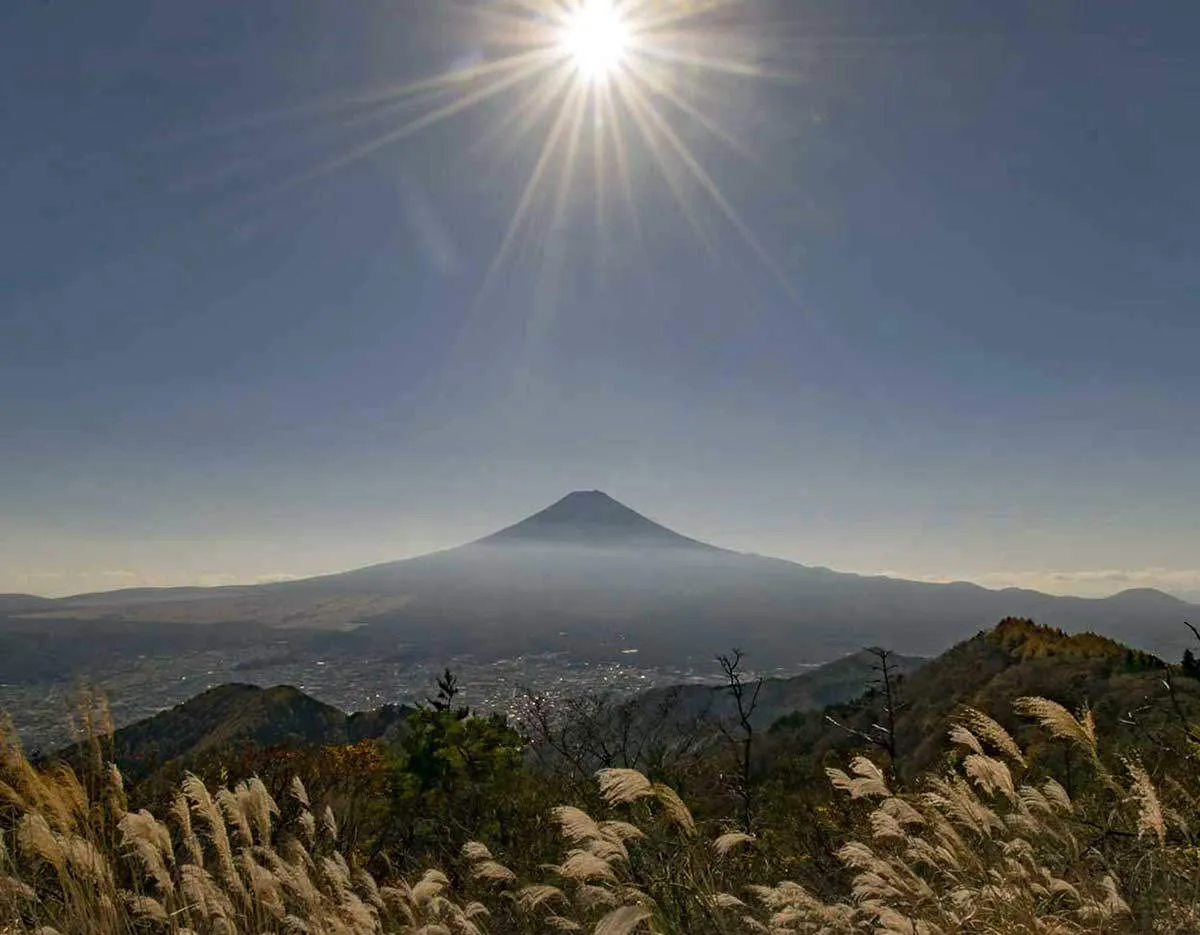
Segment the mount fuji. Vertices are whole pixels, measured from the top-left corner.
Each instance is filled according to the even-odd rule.
[[[843,573],[719,548],[666,528],[601,491],[576,491],[529,517],[474,542],[424,556],[296,581],[220,588],[136,589],[33,602],[9,616],[170,624],[245,624],[259,627],[325,631],[370,647],[404,645],[432,654],[469,652],[481,658],[560,650],[602,654],[636,649],[644,662],[672,663],[711,655],[735,645],[782,665],[819,661],[875,643],[910,653],[934,654],[1008,616],[1026,617],[1070,631],[1093,630],[1174,659],[1188,642],[1183,620],[1200,618],[1200,608],[1154,590],[1127,591],[1104,599],[1060,597],[1022,589],[990,590],[968,583],[934,584]]]

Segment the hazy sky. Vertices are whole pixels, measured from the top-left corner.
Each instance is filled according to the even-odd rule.
[[[541,79],[373,149],[366,144],[488,87],[476,78],[402,100],[396,90],[421,77],[500,59],[503,28],[462,2],[401,0],[5,0],[0,22],[0,590],[56,594],[129,585],[233,582],[337,570],[454,544],[511,522],[576,488],[599,488],[684,533],[728,546],[839,568],[1097,594],[1145,584],[1200,597],[1200,5],[1183,2],[744,0],[712,20],[677,24],[674,65],[657,65],[649,144],[628,112],[601,120],[586,112],[573,161],[557,146],[507,254],[493,263],[558,110],[522,124],[522,103],[553,87]],[[679,151],[704,168],[741,230],[695,178]],[[616,132],[625,141],[628,198],[611,154]]]

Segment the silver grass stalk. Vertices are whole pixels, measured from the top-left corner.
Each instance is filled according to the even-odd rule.
[[[479,862],[473,867],[472,874],[475,879],[487,882],[498,883],[511,883],[517,879],[516,874],[508,868],[494,860],[485,860]]]
[[[609,862],[585,850],[579,849],[569,851],[566,858],[562,864],[551,868],[563,878],[588,882],[598,880],[615,882],[616,876]]]
[[[652,914],[650,910],[643,906],[622,906],[608,913],[597,922],[594,931],[594,935],[628,935],[642,924],[650,919]]]
[[[654,794],[654,784],[636,769],[606,768],[597,772],[601,795],[608,805],[627,804]]]
[[[1002,794],[1010,800],[1016,799],[1016,791],[1011,773],[1008,767],[1002,761],[980,754],[969,754],[964,761],[964,770],[967,776],[974,780],[987,795]]]
[[[718,857],[724,857],[738,846],[753,843],[756,839],[755,835],[739,831],[731,831],[718,836],[712,843],[712,847]]]
[[[695,835],[696,827],[694,819],[686,805],[676,792],[670,787],[661,783],[653,783],[653,794],[663,808],[665,814],[669,820],[688,835]]]
[[[956,719],[975,736],[1018,764],[1025,765],[1025,758],[1019,746],[1009,733],[995,720],[983,712],[971,706],[963,706],[958,709]]]
[[[1166,825],[1158,793],[1149,775],[1140,763],[1130,760],[1125,764],[1133,781],[1130,791],[1138,804],[1138,819],[1137,824],[1139,837],[1150,834],[1156,838],[1160,846],[1166,843]]]
[[[472,861],[493,860],[493,855],[484,843],[476,841],[470,841],[462,846],[462,854],[467,860]]]
[[[321,831],[331,842],[337,840],[338,836],[338,826],[333,812],[331,807],[326,805],[322,815],[321,826]]]
[[[1014,704],[1014,710],[1023,715],[1037,720],[1041,727],[1053,737],[1069,741],[1084,749],[1094,758],[1098,756],[1094,719],[1090,710],[1085,706],[1078,719],[1062,705],[1049,699],[1034,696],[1019,698]]]
[[[289,786],[289,793],[303,808],[307,809],[311,807],[309,797],[305,786],[298,775],[293,777]]]
[[[546,884],[533,884],[521,888],[516,894],[517,904],[520,909],[527,912],[538,908],[545,904],[555,900],[565,901],[566,898],[562,890],[557,887]]]

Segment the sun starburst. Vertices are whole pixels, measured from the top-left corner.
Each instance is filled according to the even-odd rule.
[[[288,184],[315,179],[478,109],[494,119],[471,150],[486,159],[529,160],[526,180],[512,192],[512,214],[480,291],[484,293],[523,235],[541,243],[549,229],[561,229],[568,211],[576,210],[588,188],[594,196],[596,225],[606,238],[625,227],[634,237],[641,228],[639,212],[652,185],[662,184],[697,237],[708,242],[705,215],[721,217],[780,279],[777,268],[708,167],[708,150],[716,146],[750,157],[746,135],[730,124],[744,116],[731,101],[742,100],[754,83],[771,76],[759,66],[756,53],[761,34],[751,25],[758,0],[444,0],[462,38],[463,54],[453,67],[418,81],[345,103],[354,110],[343,124],[360,128],[355,141],[341,145],[329,158],[292,178]],[[554,253],[538,249],[544,260]]]

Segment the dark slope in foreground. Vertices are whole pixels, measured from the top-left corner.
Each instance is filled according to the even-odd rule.
[[[352,643],[372,651],[402,642],[435,656],[469,651],[485,658],[556,649],[581,654],[628,646],[640,649],[639,661],[660,664],[705,658],[734,644],[784,665],[818,662],[878,643],[912,654],[932,655],[1007,616],[1029,617],[1072,631],[1093,630],[1176,659],[1186,643],[1182,620],[1200,617],[1200,608],[1153,590],[1128,591],[1103,600],[1057,597],[1026,590],[994,591],[966,583],[934,584],[848,574],[720,549],[675,533],[597,491],[576,492],[523,521],[473,543],[418,558],[292,582],[238,588],[124,592],[65,599],[37,615],[183,623],[243,621],[271,627],[358,629]]]

